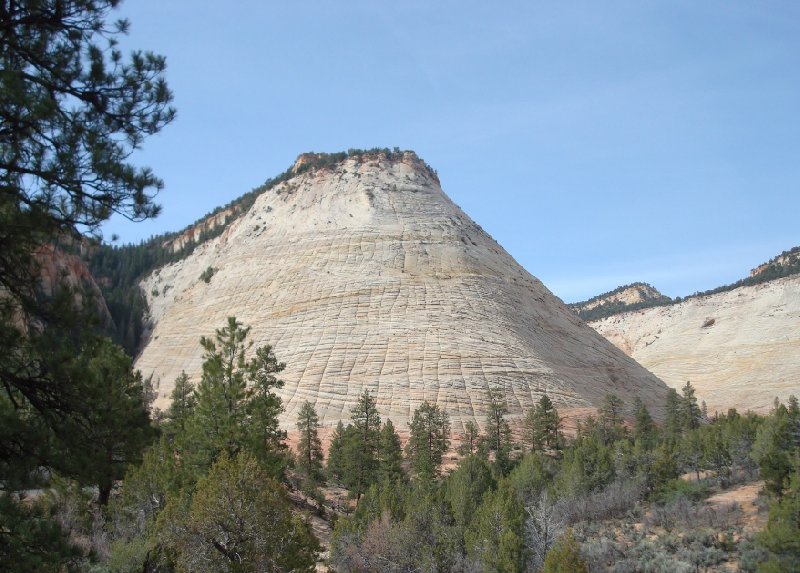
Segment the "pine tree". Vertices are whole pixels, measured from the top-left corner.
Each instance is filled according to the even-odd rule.
[[[157,432],[150,422],[149,412],[145,404],[143,381],[140,373],[132,371],[131,359],[117,346],[108,339],[100,339],[96,345],[86,348],[76,365],[87,379],[86,390],[86,401],[98,406],[88,421],[90,461],[83,469],[87,479],[98,487],[98,497],[100,505],[107,505],[114,482],[122,478],[128,464],[140,462],[143,449],[156,437]]]
[[[285,364],[278,361],[270,345],[256,348],[255,355],[246,365],[247,390],[246,395],[246,409],[247,419],[245,428],[249,449],[261,463],[276,478],[280,477],[288,462],[288,447],[285,442],[286,432],[279,428],[278,417],[283,411],[282,400],[274,393],[274,389],[282,388],[284,383],[274,375],[285,369]]]
[[[195,389],[188,376],[183,370],[175,381],[175,385],[170,395],[170,405],[166,411],[166,415],[169,421],[167,427],[175,433],[182,433],[185,431],[187,422],[193,414],[196,403]]]
[[[401,481],[405,478],[402,466],[402,449],[400,439],[391,421],[388,419],[381,430],[378,451],[379,477],[380,481],[394,483]]]
[[[495,454],[495,466],[500,474],[505,474],[509,468],[509,453],[511,449],[511,431],[506,418],[508,411],[502,391],[498,390],[491,390],[488,395],[489,409],[487,416],[487,430],[482,442],[482,449]]]
[[[301,517],[294,515],[284,490],[261,466],[252,455],[244,452],[230,459],[224,452],[206,475],[198,482],[187,517],[183,523],[175,523],[169,540],[171,548],[177,558],[178,570],[198,572],[235,571],[240,572],[281,571],[314,572],[319,546],[308,525]]]
[[[343,422],[339,421],[332,435],[328,450],[328,454],[326,466],[326,473],[330,479],[341,482],[344,474],[344,438],[346,431]]]
[[[634,400],[634,420],[633,439],[646,450],[652,449],[655,445],[657,436],[657,429],[653,420],[649,412],[644,403],[638,395]]]
[[[696,478],[699,482],[700,476],[700,472],[703,468],[703,456],[704,454],[703,433],[696,429],[685,433],[678,447],[678,451],[680,455],[680,459],[684,468],[695,472]]]
[[[298,414],[297,427],[300,434],[298,446],[298,467],[303,474],[315,482],[323,479],[322,468],[323,453],[318,433],[319,425],[319,419],[316,410],[310,402],[305,401]]]
[[[725,434],[725,429],[722,424],[715,424],[704,428],[703,436],[703,464],[706,469],[714,472],[719,482],[722,487],[727,487],[731,475],[732,458],[730,450],[730,445]]]
[[[772,501],[769,512],[767,527],[757,537],[758,543],[769,552],[769,560],[759,567],[759,573],[800,573],[800,464],[796,464],[788,488],[783,496]]]
[[[663,443],[658,449],[650,471],[645,474],[646,482],[646,489],[651,493],[659,491],[665,485],[670,481],[679,477],[681,473],[672,446],[668,443]]]
[[[688,380],[686,384],[682,389],[681,411],[682,427],[688,429],[693,429],[699,427],[702,415],[701,410],[698,404],[694,388]]]
[[[484,571],[511,572],[523,571],[527,556],[524,541],[525,513],[507,482],[501,481],[497,490],[486,493],[464,535],[468,555],[481,563]]]
[[[469,420],[465,424],[464,428],[465,430],[461,437],[461,443],[458,449],[458,453],[462,455],[469,455],[474,453],[477,451],[480,440],[479,430],[473,421]]]
[[[375,399],[370,396],[369,391],[365,390],[351,411],[351,418],[352,422],[345,430],[343,437],[343,481],[350,491],[359,498],[371,484],[376,483],[378,476],[378,461],[377,454],[380,437],[381,420],[376,405]]]
[[[800,446],[800,436],[795,434],[796,425],[790,412],[783,404],[779,404],[760,426],[757,431],[751,454],[752,458],[759,464],[761,476],[765,483],[765,488],[772,496],[781,497],[788,486],[793,467],[792,459]]]
[[[233,317],[229,317],[227,325],[217,330],[214,339],[201,337],[201,345],[205,351],[201,380],[196,391],[196,407],[187,431],[190,444],[187,451],[202,474],[224,451],[231,457],[246,449],[251,452],[275,478],[281,475],[287,463],[285,433],[278,427],[278,416],[282,410],[281,400],[272,391],[284,384],[273,375],[283,370],[284,364],[278,362],[269,345],[257,348],[253,359],[247,360],[247,353],[253,344],[246,341],[250,328],[244,326]]]
[[[546,448],[552,450],[561,448],[560,419],[556,407],[545,393],[540,399],[536,406],[527,414],[524,424],[524,438],[532,451],[542,451]]]
[[[201,345],[205,351],[201,380],[197,388],[197,402],[192,423],[193,454],[197,456],[197,463],[208,468],[224,452],[233,457],[243,448],[246,441],[246,352],[249,347],[245,342],[250,329],[244,327],[233,317],[229,317],[227,326],[217,330],[214,339],[201,337]]]
[[[561,471],[559,477],[561,482],[560,489],[565,493],[589,493],[597,490],[611,482],[615,476],[615,469],[612,449],[606,445],[598,434],[590,434],[579,438],[565,452]]]
[[[665,410],[665,420],[664,429],[665,437],[673,442],[677,442],[681,435],[684,428],[682,410],[682,400],[680,396],[674,388],[670,388],[667,392]]]
[[[605,445],[610,445],[615,441],[625,434],[625,428],[623,424],[622,411],[624,404],[623,400],[613,393],[607,393],[604,398],[602,405],[599,411],[600,417],[600,428]]]
[[[461,460],[457,468],[448,475],[445,484],[445,496],[451,507],[454,519],[459,527],[466,528],[470,523],[485,493],[495,487],[495,482],[488,464],[481,458],[475,455],[470,455]]]
[[[84,555],[80,548],[71,541],[70,532],[63,529],[55,520],[49,519],[45,511],[36,504],[19,503],[7,495],[0,495],[0,529],[3,533],[3,541],[0,545],[0,562],[5,573],[28,573],[33,571],[45,573],[59,573],[65,570],[63,564],[79,562]]]
[[[106,21],[118,1],[70,2],[51,0],[19,0],[0,3],[0,28],[3,34],[0,58],[0,293],[0,432],[5,442],[0,451],[0,477],[6,502],[13,496],[12,487],[37,487],[41,477],[54,473],[77,478],[92,464],[93,435],[99,433],[98,404],[91,403],[90,389],[85,388],[86,376],[72,368],[76,357],[92,345],[100,320],[89,296],[76,297],[75,289],[60,282],[46,293],[41,280],[42,259],[59,250],[52,245],[78,243],[82,234],[94,234],[113,213],[138,221],[158,214],[153,198],[163,185],[151,170],[130,163],[147,136],[157,133],[173,119],[172,95],[164,79],[165,58],[147,52],[133,51],[129,60],[118,48],[119,37],[126,34],[130,23]],[[43,540],[33,533],[27,538],[18,530],[3,537],[13,544],[34,546]],[[12,555],[1,561],[11,564],[16,558]]]
[[[578,543],[570,529],[559,540],[548,553],[543,566],[542,573],[588,573],[588,568],[585,561],[581,557]]]
[[[424,401],[414,412],[410,425],[410,437],[406,447],[406,452],[414,472],[420,479],[431,480],[438,476],[444,455],[449,448],[450,423],[447,413],[434,404]]]

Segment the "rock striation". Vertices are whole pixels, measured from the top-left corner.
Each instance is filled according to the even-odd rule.
[[[709,412],[725,412],[729,408],[767,413],[776,397],[786,402],[790,394],[800,395],[800,274],[750,286],[745,286],[711,295],[690,298],[678,304],[623,313],[588,323],[596,330],[671,386],[679,390],[689,380],[696,389],[699,397],[706,401]]]
[[[264,193],[219,236],[198,246],[189,257],[154,271],[141,285],[149,300],[152,332],[135,365],[160,383],[157,406],[164,408],[176,377],[184,369],[195,382],[199,380],[202,358],[199,337],[211,334],[231,316],[252,327],[250,338],[258,345],[271,344],[280,360],[285,361],[282,423],[291,430],[303,401],[313,402],[325,427],[349,419],[351,407],[366,388],[376,397],[380,414],[402,429],[422,400],[434,401],[449,412],[455,433],[471,420],[484,427],[488,389],[503,390],[513,423],[546,392],[564,414],[592,411],[610,391],[630,401],[639,394],[656,417],[661,417],[666,385],[591,329],[515,260],[441,191],[437,175],[412,152],[362,154],[314,168],[306,155],[292,177]]]

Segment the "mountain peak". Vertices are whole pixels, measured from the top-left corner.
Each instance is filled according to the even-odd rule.
[[[307,171],[315,171],[321,169],[333,169],[348,161],[355,164],[371,163],[375,166],[385,162],[402,162],[416,167],[431,174],[439,182],[435,170],[422,160],[413,150],[401,150],[397,147],[393,148],[350,149],[345,152],[326,153],[310,152],[300,153],[289,171],[292,176],[299,175]]]
[[[302,154],[296,163],[296,174],[282,179],[257,196],[250,207],[214,238],[196,247],[188,257],[155,270],[143,283],[154,329],[135,366],[160,382],[158,407],[164,407],[175,379],[183,370],[196,381],[200,375],[203,356],[198,337],[211,334],[231,316],[252,327],[251,338],[256,346],[271,344],[278,358],[287,364],[280,393],[286,409],[281,422],[291,428],[303,402],[312,401],[325,427],[347,419],[360,394],[367,388],[377,401],[380,414],[402,428],[424,399],[446,409],[457,432],[468,420],[485,425],[489,390],[502,390],[513,421],[521,422],[525,412],[547,393],[567,418],[597,408],[608,392],[640,395],[657,418],[662,416],[666,386],[585,325],[443,193],[436,173],[413,153],[396,150],[351,151],[341,154]]]
[[[609,292],[598,295],[586,301],[574,303],[568,305],[584,320],[595,320],[609,315],[651,306],[655,306],[669,303],[673,300],[664,295],[651,285],[642,281],[621,286]]]

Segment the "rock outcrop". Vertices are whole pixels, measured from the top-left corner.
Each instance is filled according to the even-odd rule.
[[[212,232],[218,227],[227,223],[229,219],[236,215],[236,207],[231,207],[214,214],[207,216],[196,224],[189,227],[184,230],[177,236],[164,242],[162,247],[172,252],[178,252],[195,243],[199,242],[203,234]]]
[[[699,397],[706,401],[709,412],[723,412],[732,407],[766,413],[771,408],[775,396],[784,401],[792,394],[800,394],[800,274],[750,286],[745,286],[712,295],[690,298],[679,304],[624,313],[591,322],[592,327],[671,386],[679,389],[689,380],[696,389]]]
[[[766,275],[781,276],[800,271],[800,247],[796,247],[784,252],[767,262],[762,264],[750,271],[750,278],[758,278]]]
[[[455,433],[470,419],[484,426],[488,389],[503,389],[513,423],[546,392],[564,414],[592,411],[610,391],[630,401],[639,394],[657,418],[662,415],[666,385],[591,329],[529,273],[443,193],[434,172],[412,153],[365,154],[315,168],[304,163],[294,176],[259,196],[251,208],[227,226],[221,235],[198,246],[189,257],[156,270],[141,284],[151,308],[152,333],[135,366],[160,382],[157,405],[164,408],[176,377],[184,370],[197,382],[203,357],[198,338],[224,325],[229,315],[252,327],[250,338],[258,345],[272,344],[279,359],[287,363],[281,395],[286,409],[281,422],[290,429],[304,400],[312,402],[326,427],[347,419],[359,395],[367,388],[376,397],[380,414],[404,429],[414,409],[424,400],[434,401],[449,412]]]
[[[594,297],[586,301],[575,303],[568,305],[585,320],[590,320],[634,309],[671,303],[671,298],[665,296],[654,287],[646,283],[638,282],[619,287],[612,291]]]
[[[100,289],[84,260],[78,255],[67,252],[53,245],[43,245],[36,250],[35,258],[40,278],[40,283],[44,296],[55,296],[61,289],[70,289],[77,307],[88,303],[104,326],[109,326],[114,323]]]

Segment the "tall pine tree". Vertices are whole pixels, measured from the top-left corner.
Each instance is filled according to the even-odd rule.
[[[449,447],[450,425],[447,413],[434,404],[424,401],[414,412],[410,425],[410,437],[406,447],[406,453],[415,474],[421,479],[430,480],[438,476],[444,455]]]
[[[545,393],[534,408],[529,411],[524,422],[524,438],[531,451],[542,451],[547,448],[552,450],[561,448],[560,418],[554,405]]]
[[[318,432],[320,424],[316,410],[310,402],[306,401],[301,408],[297,420],[297,427],[299,434],[297,466],[303,474],[314,481],[319,481],[323,478],[322,469],[323,452]]]
[[[402,481],[405,477],[402,465],[402,449],[400,439],[391,420],[388,419],[381,430],[378,450],[379,478],[382,482],[393,482]]]

